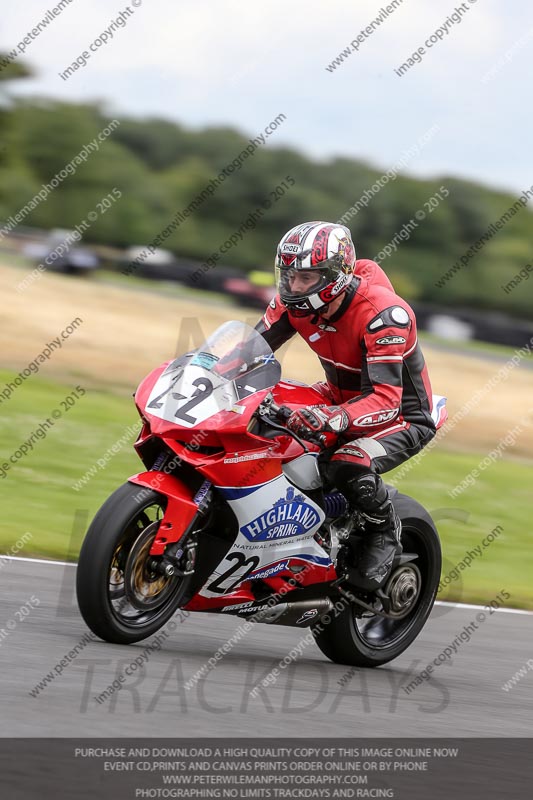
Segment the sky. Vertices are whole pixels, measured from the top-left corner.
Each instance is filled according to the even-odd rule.
[[[385,0],[333,0],[315,4],[298,0],[274,0],[244,3],[237,0],[134,0],[74,0],[25,47],[24,58],[35,70],[35,78],[21,83],[16,94],[45,96],[68,101],[99,101],[109,113],[139,117],[156,116],[177,121],[189,127],[231,126],[254,138],[281,112],[287,119],[268,140],[268,147],[291,146],[318,160],[344,155],[368,161],[384,172],[409,155],[404,171],[420,177],[455,175],[518,194],[533,184],[531,157],[532,108],[530,54],[533,41],[533,7],[525,0],[470,0],[458,1],[394,0],[395,8]],[[0,50],[12,51],[58,1],[26,0],[3,11]],[[358,37],[357,48],[334,71],[326,68],[386,8],[371,35]],[[60,76],[86,50],[88,61],[64,81]],[[422,46],[421,61],[413,61],[401,77],[395,71]],[[90,50],[90,45],[106,30],[110,39]],[[123,26],[109,29],[122,12]],[[434,131],[426,145],[419,144],[429,130]]]

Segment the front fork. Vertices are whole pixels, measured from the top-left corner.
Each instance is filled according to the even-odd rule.
[[[210,482],[206,480],[195,494],[183,481],[174,475],[152,470],[132,476],[128,481],[166,496],[167,501],[165,511],[149,552],[149,565],[150,569],[169,578],[175,575],[182,577],[193,574],[196,560],[197,538],[195,534],[202,520],[207,516],[213,502],[213,490]]]

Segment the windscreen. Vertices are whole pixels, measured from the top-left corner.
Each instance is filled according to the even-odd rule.
[[[231,321],[220,327],[196,350],[174,360],[159,377],[149,396],[145,409],[149,414],[185,427],[194,427],[220,411],[229,410],[239,401],[257,392],[274,386],[280,380],[281,368],[265,339],[254,329],[242,322]]]

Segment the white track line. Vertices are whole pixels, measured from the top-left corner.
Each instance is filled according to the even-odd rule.
[[[3,555],[0,555],[0,559],[4,558],[15,561],[20,561],[33,563],[46,564],[58,565],[71,566],[77,566],[77,564],[73,562],[66,562],[24,557],[13,556],[7,554]]]
[[[69,566],[76,567],[78,563],[47,560],[7,555],[0,555],[0,559],[5,558],[15,561],[29,562],[32,563],[56,565]],[[435,605],[444,606],[450,606],[462,609],[479,609],[483,610],[486,606],[480,605],[467,604],[439,601],[435,601]],[[503,613],[509,613],[527,615],[533,615],[533,611],[521,609],[505,608],[494,609],[494,610]]]
[[[483,610],[487,606],[463,603],[459,603],[439,601],[435,601],[435,605],[449,607],[454,607],[462,609],[479,609]],[[496,612],[510,613],[514,614],[533,615],[533,611],[521,609],[507,608],[499,608],[497,609],[492,609]]]

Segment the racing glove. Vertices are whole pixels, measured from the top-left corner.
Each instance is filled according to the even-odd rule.
[[[247,370],[248,366],[243,357],[246,349],[243,343],[239,342],[231,351],[222,356],[213,370],[228,380],[232,380]]]
[[[349,418],[347,413],[342,407],[336,406],[311,406],[293,411],[287,419],[286,426],[295,433],[305,438],[307,434],[317,434],[327,432],[339,434],[346,430],[349,424]]]

